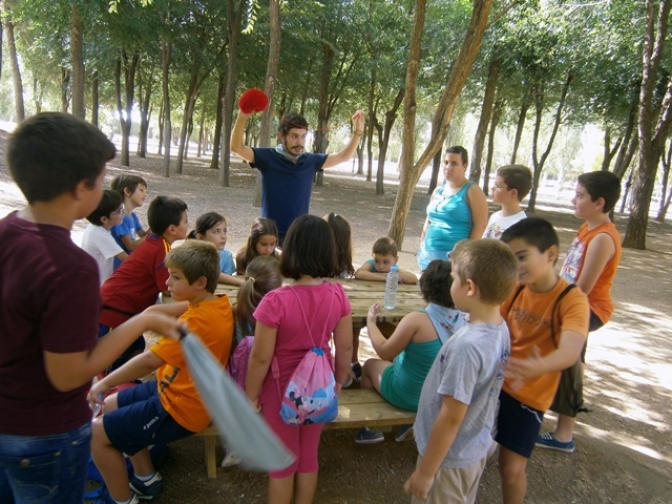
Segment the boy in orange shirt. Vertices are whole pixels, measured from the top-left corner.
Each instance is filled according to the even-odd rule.
[[[151,500],[161,492],[163,484],[160,474],[154,470],[146,447],[152,444],[175,441],[203,430],[211,421],[192,380],[179,342],[164,337],[147,351],[137,356],[95,384],[87,396],[91,403],[101,403],[103,394],[118,384],[143,377],[156,370],[157,379],[120,392],[105,399],[103,416],[93,421],[92,457],[109,490],[109,503],[137,504],[140,500]],[[151,306],[147,311],[159,311],[177,316],[199,337],[224,366],[228,362],[233,332],[233,316],[228,296],[214,296],[219,276],[219,255],[215,246],[206,241],[191,240],[169,252],[165,260],[170,275],[166,283],[175,303]],[[135,473],[129,483],[123,453],[129,455]]]
[[[558,257],[559,239],[551,223],[539,218],[526,218],[511,226],[502,234],[501,239],[511,248],[519,263],[519,285],[501,306],[501,313],[507,322],[511,338],[511,353],[500,398],[496,440],[500,445],[499,466],[504,504],[522,504],[526,491],[526,465],[534,447],[545,412],[551,405],[563,370],[571,366],[577,361],[587,336],[589,320],[588,298],[579,288],[567,289],[570,284],[556,273],[554,266]]]
[[[604,171],[595,171],[582,174],[578,178],[575,195],[572,201],[575,216],[585,219],[568,251],[560,273],[562,278],[577,285],[588,297],[590,312],[589,332],[595,331],[608,322],[613,312],[613,302],[611,298],[612,283],[617,271],[621,256],[621,240],[615,225],[609,220],[609,214],[616,204],[620,196],[620,181],[613,173]],[[538,437],[536,446],[571,453],[575,450],[573,431],[578,411],[558,412],[559,414],[555,432],[546,432]],[[565,390],[561,384],[557,394],[574,393]],[[585,344],[580,358],[585,362]],[[578,383],[578,390],[582,392],[582,383]]]

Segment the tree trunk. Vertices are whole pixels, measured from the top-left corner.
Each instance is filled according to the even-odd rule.
[[[198,73],[200,69],[200,58],[196,55],[193,60],[189,82],[186,92],[184,111],[182,119],[182,126],[180,134],[178,153],[176,165],[176,174],[182,174],[183,168],[183,162],[185,155],[185,148],[188,148],[188,123],[192,114],[196,99],[198,79]]]
[[[670,166],[672,155],[672,145],[667,150],[663,147],[663,152],[661,157],[661,161],[663,166],[663,174],[661,188],[661,195],[658,212],[655,220],[659,222],[664,222],[666,213],[670,203],[670,196],[672,196],[672,189],[669,196],[667,194],[668,184],[669,180]]]
[[[517,155],[521,140],[527,113],[531,102],[530,89],[529,87],[525,89],[521,104],[514,141],[510,164],[516,164]]]
[[[375,94],[375,90],[377,82],[377,66],[374,60],[371,70],[371,74],[368,97],[367,112],[369,118],[368,127],[365,126],[367,158],[367,176],[366,181],[371,182],[373,158],[372,140],[373,136],[373,125],[374,121],[372,119],[376,116],[376,112],[374,104]],[[359,163],[357,173],[357,175],[363,175],[363,167],[362,163]]]
[[[122,133],[122,138],[121,157],[120,162],[122,166],[130,166],[130,159],[129,146],[132,121],[132,112],[134,100],[134,91],[135,75],[139,59],[139,54],[133,54],[130,61],[125,50],[122,50],[120,57],[117,60],[115,68],[115,85],[117,105]],[[125,108],[122,102],[121,79],[122,69],[124,76],[124,88]]]
[[[604,135],[604,145],[603,160],[601,166],[601,171],[608,171],[612,160],[616,154],[620,149],[620,147],[623,142],[623,137],[619,137],[616,141],[613,148],[611,146],[611,129],[609,125],[606,125]]]
[[[494,152],[495,134],[501,115],[504,104],[504,100],[498,100],[495,104],[493,110],[491,123],[488,134],[488,147],[483,179],[483,189],[486,196],[489,194],[489,182],[492,165],[492,161]]]
[[[221,142],[223,118],[223,109],[225,89],[225,74],[220,71],[217,98],[215,125],[213,135],[213,139],[211,161],[209,168],[219,170],[219,159]]]
[[[274,114],[274,98],[281,44],[281,32],[280,9],[279,0],[269,0],[270,41],[264,90],[269,100],[267,108],[263,111],[261,125],[259,144],[260,147],[271,147],[271,131]],[[253,207],[261,207],[262,193],[262,186],[261,173],[255,169],[255,182],[253,200]]]
[[[475,0],[471,19],[458,56],[454,62],[435,114],[432,121],[432,135],[429,143],[417,162],[413,163],[415,142],[416,88],[426,8],[426,0],[416,0],[413,30],[412,30],[406,78],[406,97],[404,103],[404,122],[402,140],[401,179],[388,230],[388,236],[395,240],[399,248],[402,247],[406,222],[414,191],[422,171],[440,148],[447,134],[454,110],[460,95],[480,48],[493,0]]]
[[[16,47],[13,22],[11,9],[6,0],[3,3],[4,10],[3,23],[12,72],[14,93],[14,116],[15,122],[19,123],[25,119],[25,112],[21,72],[18,60],[18,55]]]
[[[638,106],[635,102],[632,107],[623,137],[618,154],[614,163],[613,172],[621,181],[631,163],[638,144],[638,136],[634,134],[637,121],[637,114]]]
[[[622,247],[646,250],[646,235],[649,211],[655,180],[655,176],[661,153],[672,123],[672,78],[667,77],[667,87],[657,119],[654,115],[652,104],[666,37],[672,0],[661,0],[657,22],[654,13],[654,0],[646,0],[646,31],[643,50],[643,68],[638,113],[639,165],[634,177],[631,210]]]
[[[70,73],[65,66],[61,66],[61,78],[60,82],[61,98],[61,112],[68,113],[69,105],[69,91]]]
[[[91,88],[92,97],[91,110],[91,123],[98,128],[99,124],[99,81],[98,72],[99,71],[95,70],[92,77]]]
[[[43,89],[39,84],[38,80],[35,76],[33,79],[33,95],[35,107],[35,114],[40,114],[42,111],[42,107]]]
[[[322,49],[323,57],[320,75],[319,102],[318,109],[318,122],[314,141],[313,152],[325,153],[328,146],[328,133],[327,128],[329,121],[331,110],[329,106],[330,97],[329,92],[329,87],[333,66],[335,54],[333,47],[328,42],[322,42]],[[319,187],[323,185],[323,172],[318,172],[315,185]]]
[[[480,117],[475,137],[471,155],[471,168],[470,179],[478,184],[481,174],[481,162],[488,126],[490,122],[501,65],[502,59],[498,57],[490,63],[487,82],[484,95]]]
[[[442,149],[439,149],[435,155],[432,162],[432,173],[428,189],[427,194],[431,195],[434,191],[438,185],[438,181],[439,175],[441,171],[442,159]]]
[[[223,145],[221,150],[220,163],[220,172],[219,181],[222,187],[229,187],[230,163],[230,141],[237,74],[236,66],[237,64],[237,52],[239,37],[241,31],[242,21],[242,17],[247,11],[247,0],[238,0],[237,9],[235,4],[235,0],[227,0],[227,23],[229,46],[229,54],[227,78],[224,106],[223,129]]]
[[[527,209],[528,212],[534,212],[536,203],[536,197],[543,168],[553,146],[554,141],[562,119],[562,113],[573,77],[571,69],[567,74],[562,90],[555,115],[552,131],[548,141],[547,147],[539,158],[538,151],[539,136],[544,105],[544,83],[538,83],[534,86],[535,118],[536,116],[533,137],[532,151],[533,171],[533,184]]]
[[[71,36],[70,41],[72,74],[72,114],[81,119],[85,119],[85,106],[84,102],[85,80],[85,71],[83,57],[83,35],[84,25],[79,13],[79,9],[77,5],[73,5],[71,9]]]
[[[620,209],[620,213],[623,213],[625,209],[626,203],[627,202],[632,184],[632,181],[634,170],[635,169],[631,170],[628,178],[625,185],[625,189]]]
[[[163,160],[163,174],[166,178],[170,176],[170,158],[171,130],[172,128],[170,115],[171,109],[169,89],[170,69],[172,50],[172,43],[164,33],[161,38],[162,50],[162,83],[163,105],[163,129],[161,137],[164,149]]]
[[[138,157],[146,158],[149,126],[151,115],[150,101],[153,89],[153,67],[140,82],[138,91],[140,110],[140,125],[137,150],[136,152]]]
[[[200,119],[199,124],[199,133],[197,149],[197,158],[200,158],[207,148],[206,144],[207,142],[206,137],[205,126],[204,128],[206,113],[206,109],[205,104],[202,103]]]
[[[386,160],[391,130],[397,117],[398,110],[402,103],[405,95],[405,88],[400,88],[397,93],[392,108],[385,113],[385,122],[379,137],[379,144],[378,161],[376,183],[376,194],[380,195],[384,194],[384,168]]]

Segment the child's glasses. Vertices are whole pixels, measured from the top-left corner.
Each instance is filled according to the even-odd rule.
[[[118,209],[112,212],[111,211],[111,215],[121,215],[124,211],[124,207],[122,204]]]
[[[507,191],[510,189],[506,186],[500,186],[496,184],[494,184],[492,188],[498,190]]]

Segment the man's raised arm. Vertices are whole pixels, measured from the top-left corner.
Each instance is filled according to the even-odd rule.
[[[244,144],[243,140],[245,128],[248,118],[253,114],[246,114],[239,109],[238,114],[231,133],[230,145],[231,151],[235,153],[244,160],[252,164],[255,161],[253,149]]]
[[[362,110],[357,110],[352,118],[354,129],[353,134],[349,142],[340,152],[329,154],[323,166],[323,169],[330,168],[350,160],[355,153],[365,127],[365,117]]]

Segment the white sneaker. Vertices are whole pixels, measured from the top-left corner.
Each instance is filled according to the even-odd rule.
[[[241,460],[233,451],[227,451],[225,457],[221,463],[221,467],[227,467],[234,466],[240,464]]]

